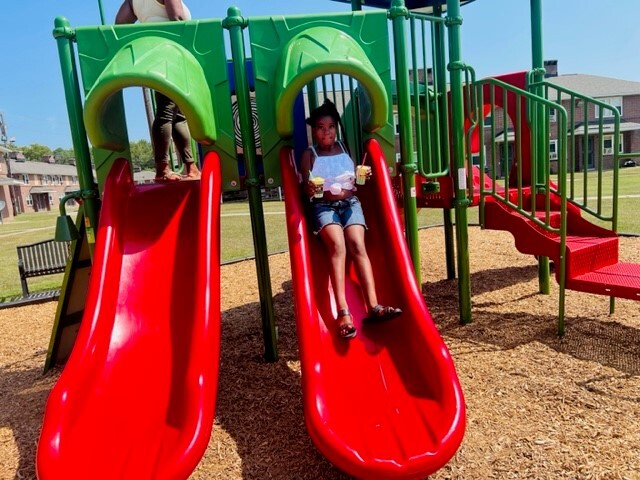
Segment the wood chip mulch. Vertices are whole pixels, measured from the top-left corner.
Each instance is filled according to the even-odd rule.
[[[517,253],[510,234],[470,229],[470,251],[473,303],[473,322],[465,327],[459,324],[456,280],[446,280],[443,235],[440,228],[421,230],[423,291],[434,320],[453,355],[467,404],[467,427],[463,444],[449,464],[429,478],[433,480],[454,479],[640,479],[640,302],[617,299],[615,313],[609,316],[609,298],[567,291],[566,336],[557,338],[558,287],[554,282],[550,296],[538,294],[537,266],[533,258]],[[320,456],[305,431],[303,416],[288,254],[270,256],[270,269],[279,333],[279,362],[264,363],[258,290],[253,260],[222,267],[223,336],[216,421],[208,449],[191,479],[308,479],[341,480],[349,478]],[[35,479],[34,457],[46,398],[60,371],[41,374],[57,304],[51,303],[0,310],[0,479]],[[621,238],[620,256],[623,261],[640,263],[640,238]]]

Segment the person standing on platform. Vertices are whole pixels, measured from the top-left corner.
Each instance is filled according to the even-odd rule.
[[[195,162],[191,146],[191,137],[185,116],[176,104],[171,99],[159,92],[155,92],[156,109],[154,121],[152,127],[152,141],[156,174],[154,179],[158,182],[177,181],[185,179],[200,179],[200,172]],[[141,23],[191,20],[191,15],[189,9],[181,0],[124,0],[117,13],[115,20],[115,24],[130,24],[138,21]],[[169,158],[169,151],[172,138],[181,161],[184,165],[184,175],[180,175],[171,169]]]

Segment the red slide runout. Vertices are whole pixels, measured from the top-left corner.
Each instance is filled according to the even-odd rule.
[[[85,311],[73,351],[47,402],[37,453],[38,479],[164,479],[187,478],[199,461],[209,442],[215,407],[220,339],[219,210],[220,186],[219,161],[215,153],[209,153],[205,159],[202,180],[138,186],[134,185],[127,162],[121,158],[115,162],[107,178]]]
[[[305,419],[308,432],[320,452],[338,468],[358,478],[379,479],[401,478],[406,479],[423,478],[445,465],[458,449],[464,435],[465,421],[464,399],[451,357],[432,320],[416,280],[395,204],[384,157],[377,142],[372,140],[366,144],[366,162],[372,166],[372,179],[357,190],[367,218],[367,249],[372,261],[380,303],[400,306],[404,313],[398,318],[383,324],[363,326],[361,321],[365,314],[365,306],[353,265],[348,265],[347,296],[359,333],[352,341],[339,340],[336,330],[336,308],[329,281],[328,258],[319,239],[313,236],[305,218],[305,201],[301,196],[292,150],[286,146],[280,153],[284,190],[302,378]]]

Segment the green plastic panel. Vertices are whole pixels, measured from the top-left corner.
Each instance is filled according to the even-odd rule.
[[[169,96],[172,96],[187,118],[192,136],[202,144],[213,144],[216,139],[216,134],[211,95],[202,69],[193,55],[181,46],[169,40],[156,36],[136,38],[116,52],[114,56],[93,85],[86,98],[84,113],[88,136],[95,147],[120,150],[125,146],[118,144],[116,136],[111,136],[107,125],[100,121],[87,121],[101,118],[101,110],[103,105],[112,94],[128,86],[135,85],[145,86]]]
[[[391,166],[395,165],[395,154],[392,115],[390,108],[391,82],[386,12],[350,12],[327,15],[281,16],[250,18],[249,25],[255,80],[255,84],[265,175],[270,185],[280,185],[278,154],[279,146],[288,141],[293,133],[293,104],[296,97],[308,83],[320,76],[330,74],[343,74],[354,78],[367,93],[371,104],[368,118],[364,119],[364,131],[380,140]]]
[[[304,30],[289,41],[285,48],[275,73],[274,87],[276,91],[276,130],[280,137],[287,138],[293,134],[293,117],[285,113],[293,111],[293,103],[300,90],[308,83],[328,72],[345,74],[357,79],[364,88],[380,101],[373,104],[371,115],[364,127],[365,131],[374,131],[386,124],[386,114],[388,110],[388,103],[384,85],[360,45],[349,35],[332,27],[320,26]]]
[[[128,145],[125,121],[108,101],[116,93],[127,87],[142,86],[159,91],[172,98],[180,107],[186,116],[192,136],[204,146],[205,151],[215,150],[221,157],[224,189],[238,189],[239,183],[229,85],[227,77],[226,58],[221,20],[202,20],[186,22],[170,22],[151,24],[117,25],[76,28],[76,35],[82,80],[85,92],[84,120],[88,136],[96,151],[96,156],[104,159],[105,167],[110,167],[112,156],[103,151],[126,152]]]

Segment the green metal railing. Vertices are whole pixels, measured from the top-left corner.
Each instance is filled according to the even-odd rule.
[[[305,108],[307,114],[326,99],[332,100],[340,114],[343,129],[339,134],[342,141],[346,143],[354,160],[359,161],[363,155],[363,140],[360,109],[362,91],[357,80],[349,76],[341,74],[327,74],[319,77],[313,82],[307,86]]]
[[[445,18],[437,16],[432,16],[416,13],[409,13],[409,30],[410,40],[407,45],[411,57],[410,64],[412,121],[414,130],[416,156],[418,172],[423,178],[435,178],[449,174],[450,154],[448,146],[449,127],[447,119],[448,103],[446,76],[446,67],[442,61],[444,49]]]
[[[493,78],[476,82],[479,105],[489,104],[489,125],[484,124],[479,135],[480,165],[487,165],[487,149],[490,157],[488,162],[493,181],[490,188],[485,188],[484,182],[479,182],[480,204],[480,223],[485,225],[484,206],[487,195],[517,212],[542,230],[559,236],[560,242],[558,258],[558,278],[560,290],[558,329],[560,335],[564,330],[565,291],[566,275],[567,196],[567,145],[568,141],[567,112],[561,105]],[[552,185],[548,155],[550,142],[549,133],[549,118],[551,113],[555,114],[557,129],[557,141],[558,179],[556,187]],[[559,226],[552,225],[551,204],[552,193],[560,198],[560,215]],[[531,151],[526,153],[523,148],[523,140],[528,134],[531,141]],[[506,106],[515,104],[515,118],[509,118]],[[523,157],[530,153],[529,171],[525,172]],[[504,172],[501,181],[496,174],[502,161]],[[524,192],[531,184],[531,194],[529,200]],[[509,159],[517,162],[513,173]],[[543,157],[543,166],[535,160]],[[530,176],[530,182],[524,182],[525,175]],[[489,129],[488,140],[485,136],[485,128]],[[510,125],[514,142],[510,142]],[[506,108],[498,108],[497,103],[502,104]],[[540,199],[544,208],[538,208]],[[525,108],[528,116],[522,115]],[[471,158],[467,168],[471,169]],[[511,143],[513,150],[508,147]],[[541,147],[544,151],[538,152]]]
[[[619,162],[623,156],[620,151],[620,113],[616,107],[544,80],[542,83],[544,98],[554,101],[558,105],[565,105],[568,113],[568,201],[593,217],[611,225],[611,230],[617,232],[619,177]],[[604,156],[610,156],[613,173],[610,185],[605,185],[603,172],[608,168]],[[610,209],[605,210],[603,200],[607,189],[613,200]],[[597,176],[595,193],[589,190],[589,178]],[[606,136],[611,136],[611,146],[608,150],[603,146]],[[532,81],[529,76],[528,83]]]
[[[524,158],[521,139],[529,126],[522,124],[521,109],[524,108],[525,100],[530,103],[543,106],[546,116],[551,109],[556,111],[558,130],[558,181],[556,189],[550,183],[551,179],[547,161],[544,178],[538,178],[535,171],[537,166],[531,161],[531,183],[540,186],[549,186],[549,188],[538,188],[537,194],[544,194],[545,214],[543,220],[537,213],[536,203],[532,201],[530,206],[526,207],[523,189],[529,186],[523,181],[524,175],[522,162],[517,162],[515,171],[516,179],[513,183],[511,168],[505,168],[502,178],[492,174],[494,181],[490,189],[485,189],[481,181],[479,193],[482,197],[487,194],[504,203],[547,231],[563,235],[563,227],[556,228],[551,225],[550,221],[551,192],[559,195],[565,201],[568,197],[565,185],[567,180],[567,114],[564,108],[549,100],[543,99],[496,79],[490,78],[477,81],[477,92],[481,105],[484,101],[484,85],[489,85],[490,125],[490,139],[488,145],[484,135],[480,134],[479,139],[481,160],[486,164],[486,151],[490,151],[490,172],[497,172],[499,168],[498,153],[502,153],[502,160],[509,158],[510,152],[508,147],[509,143],[508,125],[511,124],[506,109],[501,109],[500,116],[496,115],[499,109],[496,105],[496,91],[502,96],[503,103],[507,104],[507,95],[510,93],[515,96],[516,116],[513,120],[514,146],[513,158],[518,159]],[[501,126],[497,119],[501,120],[503,133],[496,133]],[[504,195],[497,190],[500,184],[504,190]],[[548,148],[550,140],[546,137],[545,142]],[[515,197],[510,194],[515,191]]]

